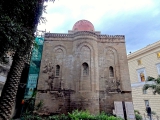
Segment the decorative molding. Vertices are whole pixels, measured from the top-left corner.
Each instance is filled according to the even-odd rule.
[[[95,32],[89,31],[78,31],[70,34],[64,33],[45,33],[45,39],[46,37],[45,41],[61,40],[70,40],[68,41],[73,40],[71,41],[75,40],[80,39],[83,37],[83,38],[87,37],[88,38],[92,38],[92,39],[97,41],[98,42],[108,42],[115,43],[119,42],[122,43],[120,42],[124,43],[125,41],[125,36],[123,35],[99,35]],[[51,38],[53,39],[48,39]]]
[[[62,50],[64,56],[63,57],[65,56],[67,52],[66,48],[62,45],[58,45],[54,47],[54,52],[55,54],[57,50],[60,49]]]
[[[131,86],[132,88],[137,87],[143,87],[145,83],[146,85],[146,83],[149,84],[154,84],[154,82],[150,81],[148,82],[142,82],[132,83]]]
[[[76,48],[76,53],[80,52],[83,46],[87,46],[91,51],[92,56],[94,53],[94,49],[92,45],[88,42],[82,42],[76,45],[77,50]]]
[[[138,75],[138,81],[141,82],[140,74],[143,73],[146,81],[147,76],[146,75],[145,67],[141,68],[136,70]]]
[[[160,63],[158,63],[156,64],[158,75],[160,75]]]
[[[127,59],[129,60],[139,56],[148,52],[154,49],[158,49],[160,46],[160,41],[158,41],[156,42],[141,49],[136,51],[137,52],[130,53],[132,54],[127,55]]]

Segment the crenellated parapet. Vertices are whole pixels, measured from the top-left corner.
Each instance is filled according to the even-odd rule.
[[[65,38],[70,37],[70,39],[73,35],[72,34],[62,33],[45,33],[45,38]]]
[[[83,39],[87,39],[90,40],[88,39],[93,40],[97,41],[97,37],[98,37],[96,33],[95,32],[87,31],[79,31],[77,32],[76,32],[73,34],[74,38],[74,40]]]
[[[98,37],[97,41],[102,43],[105,42],[103,43],[108,42],[111,43],[109,42],[114,43],[124,43],[125,41],[125,36],[123,35],[98,35]]]
[[[114,42],[112,43],[116,42],[114,43],[121,42],[125,42],[125,36],[123,35],[99,35],[95,32],[89,31],[78,31],[70,34],[64,33],[46,33],[45,35],[45,39],[46,37],[45,41],[60,40],[66,40],[71,41],[81,39],[81,38],[86,39],[92,39],[97,41],[98,42]]]
[[[109,38],[119,38],[124,39],[126,37],[123,35],[98,35],[99,40],[100,39]]]

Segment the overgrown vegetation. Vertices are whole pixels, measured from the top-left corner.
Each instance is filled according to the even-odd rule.
[[[38,115],[32,114],[33,115],[29,114],[27,114],[21,118],[24,120],[122,120],[124,119],[113,116],[108,115],[103,112],[101,114],[95,115],[90,114],[88,111],[80,111],[76,110],[71,113],[68,113],[68,115],[63,115],[65,114],[50,116],[46,117],[42,117]]]
[[[134,110],[136,120],[142,120],[143,119],[142,116],[141,116],[139,111],[138,110]]]
[[[112,115],[104,113],[105,112],[101,112],[100,114],[95,115],[91,114],[87,111],[84,111],[80,110],[82,111],[77,110],[73,111],[72,112],[67,114],[68,115],[63,114],[59,115],[51,115],[53,116],[48,115],[40,114],[39,110],[42,110],[43,104],[44,106],[43,101],[40,101],[38,104],[34,105],[35,98],[36,94],[36,92],[34,92],[31,98],[25,100],[25,101],[21,117],[22,120],[123,120],[122,118],[116,117]]]

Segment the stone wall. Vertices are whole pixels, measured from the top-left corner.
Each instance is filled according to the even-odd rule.
[[[84,110],[88,110],[94,114],[98,113],[101,111],[112,112],[114,107],[113,101],[132,101],[130,84],[126,55],[124,36],[118,36],[100,35],[95,32],[87,32],[83,31],[67,34],[59,34],[47,33],[45,39],[42,58],[37,90],[38,90],[37,98],[36,103],[41,100],[45,101],[44,102],[44,110],[54,114],[59,113],[66,113],[73,110],[77,109]],[[110,66],[111,68],[113,73],[110,73]]]

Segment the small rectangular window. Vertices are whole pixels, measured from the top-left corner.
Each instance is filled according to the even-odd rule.
[[[144,100],[145,104],[145,106],[149,105],[149,100]]]
[[[110,77],[114,77],[114,71],[112,66],[110,66],[109,69],[109,75]]]
[[[141,82],[145,82],[146,78],[145,68],[142,68],[137,70],[138,77],[138,81]]]
[[[157,58],[160,58],[160,52],[157,53]]]
[[[147,90],[143,90],[143,94],[147,94]]]
[[[158,75],[160,75],[160,63],[159,63],[155,66],[157,66]]]
[[[56,76],[59,76],[60,72],[60,66],[58,65],[56,65]]]
[[[87,76],[89,71],[88,68],[89,70],[89,68],[87,63],[83,63],[82,65],[83,69],[83,76]]]
[[[141,65],[142,63],[141,59],[137,60],[138,65]]]

